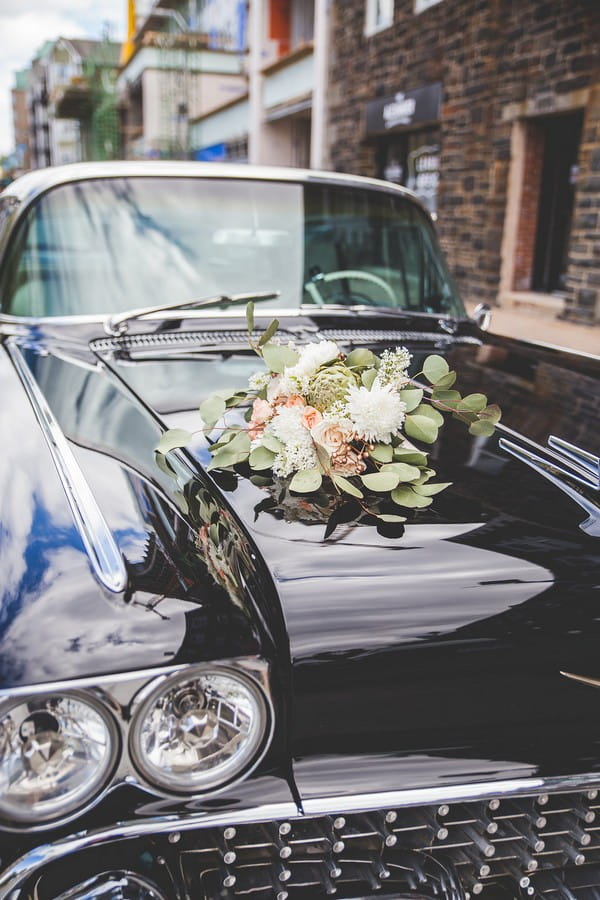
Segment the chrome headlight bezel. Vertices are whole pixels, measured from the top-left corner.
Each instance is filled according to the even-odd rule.
[[[205,663],[186,667],[182,670],[156,679],[144,687],[136,696],[132,704],[132,719],[129,735],[129,755],[138,775],[155,790],[167,796],[198,796],[211,795],[228,787],[250,774],[262,760],[270,743],[273,727],[273,713],[271,705],[261,685],[250,675],[238,667],[220,663]],[[150,761],[142,746],[142,730],[147,718],[158,702],[196,679],[211,678],[234,682],[250,699],[255,717],[253,731],[243,749],[234,759],[207,769],[193,777],[170,775]]]
[[[186,798],[186,806],[194,797],[200,804],[207,798],[221,794],[246,778],[256,769],[267,753],[275,730],[275,712],[272,698],[269,662],[260,656],[244,656],[192,664],[181,664],[40,684],[0,689],[0,711],[5,712],[13,707],[32,700],[38,703],[46,698],[67,695],[79,698],[101,712],[110,725],[115,748],[106,775],[95,791],[73,810],[47,820],[18,821],[0,817],[0,833],[42,832],[73,822],[101,803],[106,796],[124,784],[144,792],[148,797],[170,801]],[[224,782],[216,782],[209,787],[183,792],[164,787],[147,778],[132,759],[130,736],[135,718],[142,703],[169,680],[178,676],[184,678],[198,669],[225,672],[248,685],[257,692],[265,712],[265,727],[255,755],[248,763]]]
[[[106,759],[101,763],[97,776],[90,779],[88,788],[80,791],[75,795],[70,803],[51,802],[52,809],[47,812],[43,810],[36,814],[24,815],[9,807],[4,807],[0,799],[0,823],[4,828],[17,831],[47,829],[74,818],[90,807],[104,791],[113,776],[120,757],[122,744],[120,730],[108,705],[100,700],[94,693],[75,689],[46,689],[42,691],[34,691],[24,694],[20,692],[13,697],[0,702],[0,722],[19,708],[29,706],[36,707],[51,701],[75,701],[90,709],[101,721],[107,735],[107,750]]]

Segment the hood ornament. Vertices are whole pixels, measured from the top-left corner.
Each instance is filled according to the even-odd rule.
[[[600,458],[558,437],[550,436],[548,440],[548,448],[538,448],[546,454],[542,456],[505,438],[500,439],[498,446],[546,478],[584,509],[588,516],[579,526],[587,534],[594,537],[600,537],[600,505],[588,498],[579,485],[596,492],[600,491]]]
[[[560,674],[565,677],[593,687],[600,687],[600,679],[593,678],[579,675],[561,670]]]

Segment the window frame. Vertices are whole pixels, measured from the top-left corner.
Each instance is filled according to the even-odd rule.
[[[393,25],[395,14],[395,4],[394,0],[388,0],[391,6],[389,20],[382,23],[376,23],[377,6],[378,0],[366,0],[365,21],[364,33],[367,38],[379,33],[389,28]]]

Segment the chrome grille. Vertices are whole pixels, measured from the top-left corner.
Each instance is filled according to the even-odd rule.
[[[407,342],[433,344],[439,347],[461,344],[481,345],[482,341],[472,336],[463,335],[441,334],[437,332],[394,330],[363,329],[324,328],[319,330],[318,339],[333,340],[343,344],[357,342],[371,344],[378,344],[394,345]]]
[[[188,350],[242,348],[248,348],[248,332],[240,330],[222,330],[218,331],[201,331],[167,332],[125,335],[120,337],[98,339],[90,343],[91,350],[98,353],[121,353],[134,357],[153,351],[169,352],[179,349]],[[343,344],[378,344],[389,346],[407,342],[434,345],[439,348],[459,344],[481,345],[480,339],[468,336],[456,336],[437,332],[396,330],[325,328],[312,332],[293,331],[280,327],[277,334],[283,342],[293,340],[303,343],[309,340],[333,340]],[[262,336],[262,331],[254,331],[252,337],[255,342]]]
[[[432,898],[478,895],[493,885],[507,887],[514,896],[522,893],[523,897],[559,893],[568,900],[574,898],[572,883],[596,891],[600,880],[600,803],[597,790],[413,807],[235,826],[214,830],[206,843],[195,842],[193,834],[185,835],[180,847],[182,872],[191,897],[251,897],[257,900],[313,898],[337,894],[340,898],[389,894],[393,896],[415,892]]]

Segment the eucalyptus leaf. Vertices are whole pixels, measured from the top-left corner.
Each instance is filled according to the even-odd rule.
[[[362,499],[364,495],[351,481],[342,476],[332,472],[331,474],[331,478],[334,483],[339,489],[348,494],[359,499]]]
[[[426,359],[423,365],[423,373],[430,383],[435,384],[440,380],[449,374],[449,368],[448,364],[444,358],[438,355],[429,355]]]
[[[501,411],[500,407],[496,404],[489,404],[485,409],[480,412],[480,417],[485,419],[495,424],[501,419]]]
[[[377,370],[374,368],[369,368],[362,373],[361,378],[362,383],[366,388],[370,390],[377,376]]]
[[[298,362],[299,356],[297,352],[286,346],[275,344],[266,344],[263,348],[263,358],[269,369],[277,374],[281,374],[286,367],[292,367]]]
[[[177,476],[175,472],[171,467],[168,462],[167,457],[162,453],[158,451],[155,451],[155,458],[158,468],[167,476],[172,478],[176,478]]]
[[[447,408],[453,410],[459,405],[462,398],[460,392],[453,390],[438,390],[436,386],[433,391],[431,397],[432,403],[438,405],[442,408]]]
[[[469,433],[474,436],[481,437],[488,437],[494,434],[495,426],[493,422],[481,419],[479,419],[471,424],[469,427]]]
[[[433,496],[439,493],[448,487],[453,483],[449,482],[447,483],[425,484],[418,484],[412,485],[413,490],[418,494],[422,496],[429,497]]]
[[[245,453],[249,454],[251,445],[250,438],[246,431],[239,431],[227,446],[227,450],[237,453]]]
[[[473,393],[462,398],[459,408],[461,412],[465,411],[479,413],[487,406],[487,396],[481,393]]]
[[[315,448],[317,456],[318,462],[319,471],[323,473],[323,474],[329,472],[330,468],[330,456],[327,451],[321,444],[315,443]]]
[[[235,436],[237,432],[233,430],[227,430],[222,433],[220,439],[211,445],[210,448],[211,453],[213,454],[219,449],[227,445]]]
[[[248,334],[251,335],[254,329],[254,304],[251,300],[246,306],[246,317]]]
[[[274,335],[277,331],[279,327],[279,321],[275,318],[269,325],[265,331],[260,338],[258,343],[259,347],[263,347]]]
[[[382,492],[392,491],[399,484],[400,476],[394,472],[385,472],[381,471],[376,473],[370,473],[360,476],[363,483],[367,489]]]
[[[444,422],[444,418],[442,414],[431,406],[427,404],[420,404],[415,411],[415,415],[424,416],[428,418],[437,425],[438,429]]]
[[[399,447],[394,449],[394,460],[417,466],[426,466],[428,457],[425,452],[405,447]]]
[[[345,361],[345,365],[349,368],[366,368],[373,367],[377,360],[373,352],[365,348],[356,348],[348,355]]]
[[[437,388],[444,390],[452,387],[456,381],[457,377],[457,373],[454,371],[449,371],[448,374],[437,380],[435,384]]]
[[[261,445],[276,454],[280,452],[284,446],[282,442],[272,434],[266,433],[261,438]]]
[[[310,493],[319,489],[322,483],[322,475],[317,467],[309,469],[303,470],[296,472],[290,482],[289,487],[290,490],[298,493]]]
[[[388,444],[383,444],[379,443],[374,446],[373,450],[369,451],[369,456],[378,462],[385,463],[391,462],[393,457],[393,448]]]
[[[392,472],[398,475],[401,483],[417,481],[421,474],[421,470],[415,466],[400,462],[395,462],[382,466],[381,472]]]
[[[410,388],[399,391],[400,398],[406,405],[406,412],[409,413],[416,409],[419,405],[423,397],[423,390]]]
[[[391,498],[397,505],[404,506],[408,508],[423,508],[429,506],[432,502],[431,498],[425,497],[418,494],[411,487],[402,485],[391,492]]]
[[[261,471],[272,468],[273,463],[275,459],[276,454],[271,451],[264,446],[258,446],[251,451],[249,457],[249,464],[251,469]]]
[[[404,429],[408,436],[421,441],[432,444],[436,441],[438,434],[438,426],[428,417],[420,415],[408,415],[405,420]]]
[[[164,432],[161,437],[158,444],[155,449],[158,453],[165,454],[174,449],[183,447],[190,443],[193,436],[191,432],[178,428],[170,429]]]
[[[207,429],[211,429],[221,417],[225,411],[226,407],[226,401],[221,397],[215,395],[202,402],[199,409],[200,414]]]

